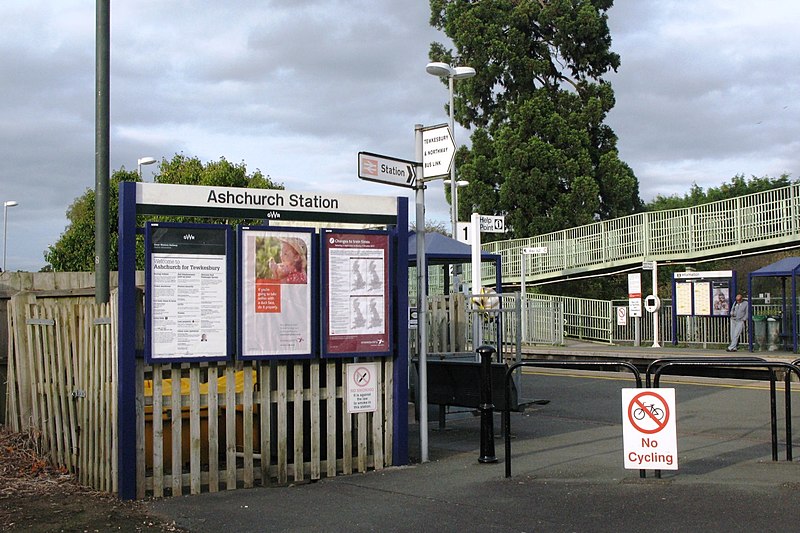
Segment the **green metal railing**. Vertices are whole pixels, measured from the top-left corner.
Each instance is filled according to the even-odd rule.
[[[487,243],[481,248],[502,256],[503,284],[515,285],[521,283],[521,261],[525,260],[526,282],[539,282],[554,278],[633,265],[644,260],[692,260],[722,256],[728,253],[797,244],[800,233],[800,183],[789,186],[693,207],[642,213],[533,237]],[[546,247],[547,254],[522,256],[522,248]],[[486,282],[493,281],[494,272],[490,265],[484,265],[481,276]]]

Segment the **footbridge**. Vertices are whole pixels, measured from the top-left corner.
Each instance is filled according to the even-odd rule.
[[[533,237],[487,243],[483,250],[502,255],[502,282],[504,287],[520,286],[523,272],[527,283],[535,285],[559,280],[580,278],[588,275],[624,270],[646,261],[675,263],[694,262],[769,250],[775,250],[800,246],[800,183],[789,186],[692,207],[641,213]],[[494,274],[487,265],[481,277],[493,281]],[[526,248],[535,248],[544,253],[528,255],[521,252]]]

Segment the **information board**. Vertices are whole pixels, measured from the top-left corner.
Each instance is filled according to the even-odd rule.
[[[689,271],[673,273],[673,285],[675,302],[674,315],[679,316],[725,316],[729,315],[731,288],[734,284],[735,275],[734,271]]]
[[[241,330],[239,337],[239,357],[243,359],[255,359],[285,357],[309,357],[313,355],[314,338],[313,334],[312,297],[317,291],[312,272],[317,258],[312,245],[314,229],[304,228],[241,227],[239,233],[240,264],[239,269],[239,322]]]
[[[390,328],[389,273],[389,234],[382,231],[329,231],[322,234],[321,240],[323,249],[326,308],[323,341],[323,356],[341,356],[349,354],[389,355],[391,346]]]
[[[148,223],[146,227],[146,310],[149,326],[145,330],[145,353],[149,362],[224,360],[231,356],[232,350],[230,331],[230,303],[231,277],[229,271],[231,232],[227,226],[190,224]]]

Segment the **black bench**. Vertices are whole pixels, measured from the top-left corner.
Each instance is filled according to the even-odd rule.
[[[454,406],[478,409],[481,402],[480,394],[481,364],[475,361],[461,361],[429,360],[427,365],[428,403],[443,406]],[[492,402],[496,410],[501,411],[506,409],[504,389],[505,376],[508,366],[503,363],[495,362],[491,364]],[[520,403],[516,384],[512,378],[511,387],[510,410],[518,412],[523,411],[527,403]],[[415,366],[419,365],[416,360]]]

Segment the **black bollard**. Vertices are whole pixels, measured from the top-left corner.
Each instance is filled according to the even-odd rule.
[[[478,460],[481,463],[496,463],[497,459],[495,455],[494,437],[493,416],[494,408],[492,396],[491,365],[492,356],[496,351],[494,347],[487,345],[482,345],[477,350],[481,360],[481,385],[480,404],[479,408],[481,416],[480,456]]]

